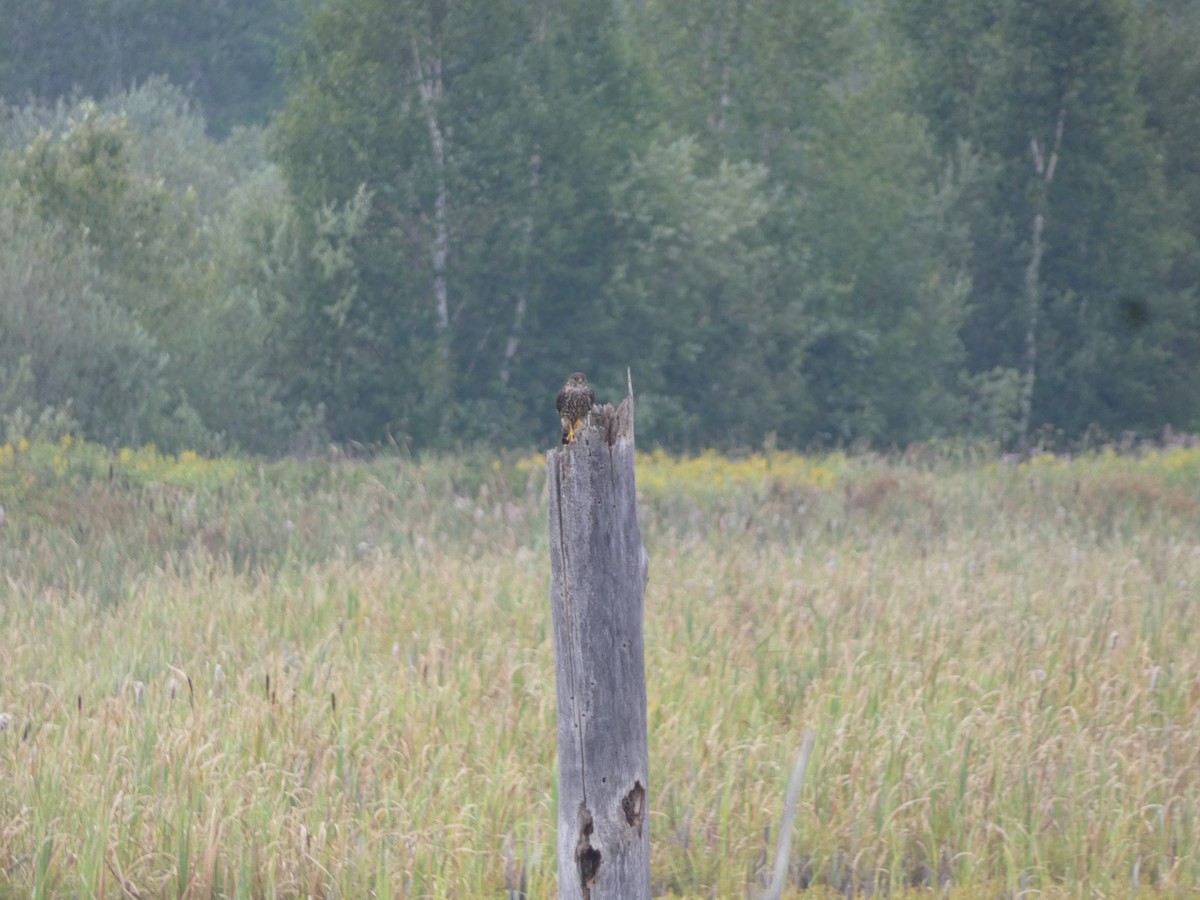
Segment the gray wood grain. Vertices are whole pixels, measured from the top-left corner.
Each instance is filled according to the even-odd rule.
[[[557,693],[559,770],[558,847],[560,898],[587,900],[650,900],[649,797],[643,609],[648,563],[637,519],[632,391],[619,408],[597,407],[592,423],[579,432],[574,443],[551,451],[547,456],[552,609]]]

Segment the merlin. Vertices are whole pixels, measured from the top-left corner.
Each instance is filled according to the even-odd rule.
[[[585,375],[580,372],[574,372],[557,394],[556,407],[561,419],[563,428],[563,444],[574,442],[577,430],[591,412],[595,398],[593,389],[589,386]]]

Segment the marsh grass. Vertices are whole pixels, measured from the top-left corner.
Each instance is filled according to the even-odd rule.
[[[0,896],[498,897],[524,867],[531,897],[552,895],[555,883],[554,694],[542,460],[213,461],[67,443],[0,448],[0,715]],[[1008,465],[925,454],[890,460],[859,457],[640,458],[641,513],[651,568],[646,611],[653,877],[657,894],[751,897],[764,885],[789,770],[806,727],[818,734],[796,821],[790,890],[866,892],[936,889],[950,896],[1190,896],[1200,889],[1200,452],[1178,450],[1137,459],[1109,454]]]

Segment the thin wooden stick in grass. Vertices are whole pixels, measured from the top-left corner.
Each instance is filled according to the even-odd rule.
[[[643,604],[648,565],[636,512],[632,384],[625,399],[615,411],[610,404],[594,408],[587,424],[576,431],[574,442],[548,453],[548,474],[551,593],[557,693],[559,777],[558,830],[559,897],[570,900],[650,900],[647,714],[643,630]]]
[[[788,867],[792,830],[797,810],[799,793],[802,786],[807,766],[813,747],[815,735],[812,729],[808,729],[805,733],[801,747],[790,778],[778,839],[773,876],[770,888],[762,895],[764,900],[780,900],[785,883]]]

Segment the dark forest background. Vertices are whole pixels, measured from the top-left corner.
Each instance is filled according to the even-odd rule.
[[[1102,442],[1124,432],[1200,431],[1200,8],[1193,0],[498,0],[282,0],[213,4],[167,0],[0,1],[0,433],[69,433],[110,444],[272,453],[305,452],[332,442],[393,440],[410,449],[547,446],[558,438],[552,396],[570,370],[586,370],[602,399],[621,395],[628,365],[639,397],[639,441],[678,449],[855,445],[887,448],[935,438],[985,441],[1001,447]]]

